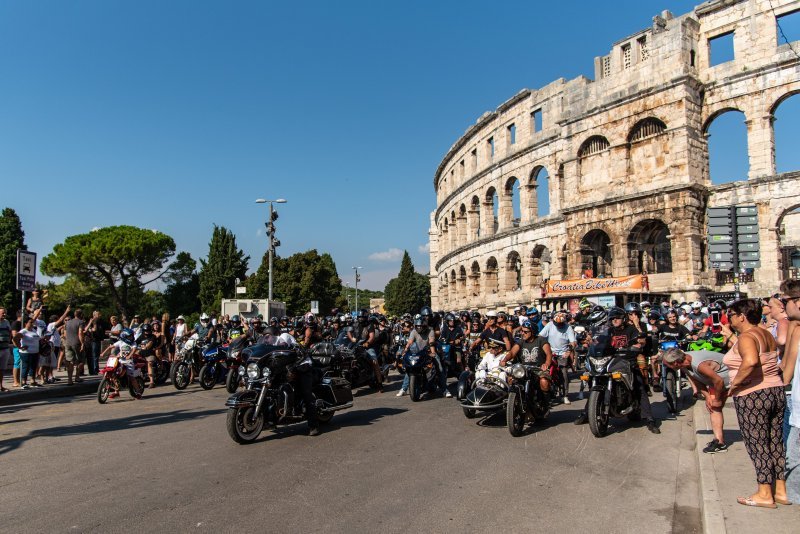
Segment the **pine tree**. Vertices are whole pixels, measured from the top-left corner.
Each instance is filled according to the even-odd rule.
[[[0,215],[0,307],[15,309],[21,304],[21,295],[16,289],[16,253],[17,249],[27,250],[24,240],[24,234],[20,220],[14,209],[5,207]],[[9,314],[12,318],[14,314]]]
[[[430,301],[430,284],[427,276],[420,274],[415,271],[408,252],[404,250],[404,254],[401,264],[400,271],[397,277],[389,281],[385,288],[385,308],[389,314],[398,315],[405,313],[418,313],[421,307],[429,305]]]
[[[243,280],[246,276],[249,256],[245,256],[243,251],[237,248],[235,235],[227,229],[215,225],[209,245],[209,252],[207,260],[201,260],[201,269],[199,275],[199,296],[203,311],[208,312],[220,309],[222,298],[234,298],[235,284],[236,277]]]

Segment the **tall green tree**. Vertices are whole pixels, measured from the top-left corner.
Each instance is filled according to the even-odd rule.
[[[405,250],[398,276],[387,283],[384,293],[386,312],[392,315],[399,315],[405,313],[418,313],[421,307],[430,305],[430,299],[431,291],[428,277],[415,271],[408,252]]]
[[[319,300],[319,312],[324,315],[330,314],[333,308],[340,308],[346,300],[341,291],[341,282],[332,258],[328,253],[319,254],[316,249],[294,254],[286,258],[274,258],[273,299],[286,302],[288,315],[300,315],[309,311],[311,300]],[[248,280],[248,295],[253,298],[266,298],[268,294],[268,257],[266,253],[256,274]]]
[[[220,310],[222,298],[235,298],[235,278],[245,280],[249,256],[245,256],[244,252],[237,247],[235,235],[229,230],[215,225],[209,245],[209,253],[206,260],[201,260],[201,269],[199,275],[199,299],[204,311]]]
[[[179,252],[164,279],[167,285],[164,291],[163,296],[166,309],[175,315],[188,315],[200,311],[199,290],[199,276],[196,271],[197,263],[188,252]]]
[[[117,312],[129,316],[133,313],[136,301],[143,294],[145,285],[162,277],[165,273],[164,266],[175,251],[174,239],[162,232],[130,226],[111,226],[68,237],[64,242],[56,245],[51,253],[44,257],[41,263],[41,273],[50,276],[70,276],[85,284],[95,284],[109,295]]]
[[[15,309],[21,305],[21,295],[16,289],[16,253],[17,249],[27,250],[24,240],[24,233],[20,219],[14,209],[5,207],[0,215],[0,307]]]

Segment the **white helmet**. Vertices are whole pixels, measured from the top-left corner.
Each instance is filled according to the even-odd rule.
[[[209,317],[207,313],[202,313],[199,318],[200,321],[205,321],[209,320]]]
[[[691,308],[694,309],[701,309],[703,306],[701,302],[697,301],[696,301],[691,304]]]

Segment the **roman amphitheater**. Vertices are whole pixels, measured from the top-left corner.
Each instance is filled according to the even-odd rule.
[[[782,102],[800,92],[800,41],[782,41],[780,22],[800,15],[798,0],[714,0],[697,6],[694,11],[677,17],[665,10],[645,29],[613,44],[608,55],[594,59],[595,79],[557,80],[537,90],[522,90],[496,109],[481,116],[448,151],[433,177],[438,202],[429,223],[433,309],[502,309],[533,302],[545,308],[574,306],[577,298],[590,295],[619,303],[642,298],[730,298],[737,291],[753,297],[773,293],[782,279],[795,276],[800,263],[800,210],[800,172],[777,173],[773,124]],[[709,128],[721,115],[738,111],[745,117],[749,167],[736,182],[712,184],[709,168]],[[725,221],[732,208],[739,216],[726,237],[712,239],[710,227]],[[715,62],[715,47],[732,42],[731,58]]]

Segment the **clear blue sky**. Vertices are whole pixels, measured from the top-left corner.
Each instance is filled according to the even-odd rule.
[[[560,77],[593,76],[593,57],[607,53],[612,43],[649,25],[652,17],[665,8],[682,15],[699,2],[682,0],[548,3],[464,1],[220,2],[194,1],[17,1],[0,3],[0,207],[11,206],[21,215],[29,248],[44,255],[67,236],[110,224],[129,224],[164,231],[196,258],[206,255],[213,223],[230,228],[256,268],[267,245],[262,229],[267,209],[254,203],[257,197],[289,199],[279,209],[278,231],[282,256],[312,248],[332,253],[343,280],[353,283],[352,265],[363,266],[363,286],[379,290],[399,269],[400,255],[392,251],[408,249],[419,272],[428,272],[427,237],[430,211],[435,207],[432,174],[451,145],[485,110],[491,110],[524,87],[538,88]],[[724,137],[733,126],[713,132],[712,143]],[[800,109],[791,99],[785,108]]]

